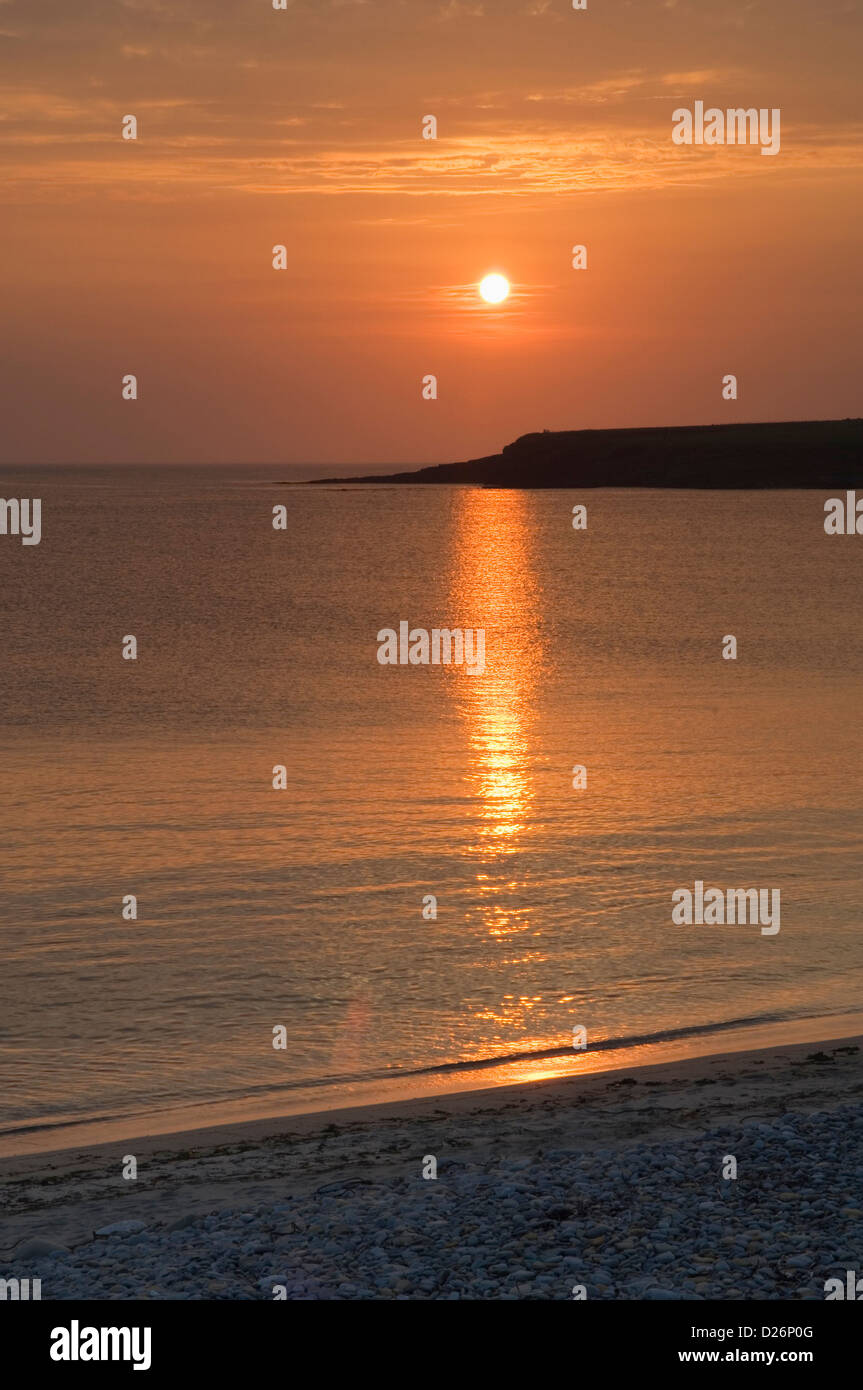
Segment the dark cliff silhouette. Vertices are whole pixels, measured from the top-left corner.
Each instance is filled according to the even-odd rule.
[[[433,484],[470,484],[511,488],[629,487],[727,489],[802,488],[839,489],[863,486],[863,419],[828,421],[546,432],[524,435],[497,454],[460,463],[424,467],[416,471],[356,478],[315,480],[322,482]]]

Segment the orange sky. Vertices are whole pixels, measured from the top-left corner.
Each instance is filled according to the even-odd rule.
[[[4,336],[2,460],[9,462],[208,461],[422,463],[488,454],[527,430],[861,415],[860,187],[863,135],[859,77],[863,11],[860,0],[597,0],[575,13],[569,0],[294,0],[284,13],[256,0],[0,0],[4,206],[0,239]],[[682,148],[671,143],[672,110],[702,99],[707,105],[781,108],[782,149],[773,159],[752,148]],[[472,287],[490,269],[508,274],[516,290],[505,308],[483,308]],[[721,378],[732,371],[741,381],[737,403],[721,400]],[[140,400],[121,401],[121,376],[138,375]],[[571,270],[572,244],[588,244],[589,270]],[[138,116],[138,142],[120,139],[121,118]],[[270,268],[274,243],[288,246],[288,271]],[[438,116],[439,140],[421,140],[423,115]],[[438,376],[439,400],[421,399],[424,374]]]

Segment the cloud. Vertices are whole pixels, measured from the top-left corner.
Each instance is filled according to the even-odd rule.
[[[709,82],[738,80],[741,75],[737,72],[715,69],[698,69],[689,71],[668,73],[662,76],[660,80],[664,86],[671,87],[700,85]]]
[[[80,138],[69,133],[58,148],[55,141],[31,147],[31,158],[8,170],[7,181],[20,198],[42,201],[70,191],[78,201],[88,195],[124,200],[177,200],[199,192],[259,195],[374,196],[386,194],[437,200],[472,198],[522,199],[595,192],[623,192],[703,185],[726,178],[763,178],[792,173],[823,177],[834,171],[863,168],[863,126],[829,135],[817,128],[784,130],[782,156],[767,169],[756,148],[719,148],[709,151],[672,145],[668,129],[587,132],[547,127],[542,130],[497,132],[447,141],[444,149],[418,142],[358,143],[344,149],[318,146],[306,136],[279,135],[250,153],[225,130],[219,137],[182,133],[130,152],[118,139],[82,155]]]
[[[525,100],[533,103],[560,104],[601,104],[611,100],[622,100],[633,92],[644,87],[648,80],[641,69],[575,87],[559,88],[550,88],[527,94]]]
[[[626,44],[617,33],[597,32],[588,48],[557,43],[552,25],[534,23],[536,14],[571,17],[561,0],[425,0],[357,0],[334,11],[335,0],[297,0],[285,16],[258,0],[251,6],[184,0],[43,0],[39,7],[16,0],[0,6],[3,20],[23,30],[17,85],[0,97],[0,140],[17,198],[142,198],[179,199],[193,193],[401,194],[445,199],[535,196],[703,184],[724,177],[777,177],[801,168],[814,177],[816,153],[825,170],[861,167],[857,85],[850,42],[837,54],[830,35],[830,67],[817,42],[787,59],[767,47],[741,53],[737,43],[695,43],[674,20],[655,33],[662,11],[633,5]],[[670,144],[672,107],[703,95],[722,107],[779,104],[757,93],[778,91],[783,95],[782,153],[777,161],[750,160],[746,151],[688,151]],[[448,21],[485,17],[481,58]],[[127,112],[139,116],[141,137],[134,148],[119,139],[120,119]],[[423,113],[439,115],[438,141],[419,139]],[[740,67],[757,52],[764,69]]]
[[[437,13],[437,18],[443,20],[484,17],[484,5],[473,0],[447,0],[447,3],[440,8]]]

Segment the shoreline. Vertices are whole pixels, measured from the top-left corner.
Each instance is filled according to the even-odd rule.
[[[339,1183],[386,1183],[415,1168],[429,1150],[460,1164],[482,1165],[504,1156],[525,1163],[551,1149],[575,1145],[582,1156],[604,1148],[621,1152],[635,1145],[675,1143],[731,1123],[750,1125],[794,1113],[804,1115],[859,1104],[863,1093],[863,1034],[700,1057],[472,1091],[149,1136],[133,1145],[117,1142],[0,1158],[0,1183],[6,1216],[0,1254],[7,1262],[17,1246],[32,1237],[51,1238],[70,1248],[89,1243],[102,1226],[131,1219],[149,1225],[193,1220],[216,1210],[298,1198]],[[121,1166],[131,1150],[140,1166],[135,1183],[122,1180]]]
[[[347,1102],[325,1105],[325,1087],[299,1087],[292,1093],[247,1100],[179,1105],[151,1114],[40,1123],[0,1132],[0,1176],[15,1160],[132,1143],[139,1152],[174,1141],[186,1147],[198,1137],[219,1136],[215,1143],[269,1134],[303,1116],[323,1124],[362,1119],[393,1106],[401,1108],[434,1100],[444,1105],[461,1096],[469,1103],[492,1103],[504,1091],[556,1081],[573,1080],[717,1056],[859,1038],[863,1033],[863,1012],[727,1028],[627,1048],[611,1046],[540,1059],[527,1058],[491,1065],[479,1061],[476,1066],[355,1083],[338,1089],[351,1094]]]

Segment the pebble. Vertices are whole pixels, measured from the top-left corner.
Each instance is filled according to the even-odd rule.
[[[807,1300],[823,1298],[825,1279],[863,1268],[863,1206],[849,1205],[860,1188],[863,1106],[845,1105],[831,1112],[737,1125],[682,1139],[583,1153],[566,1149],[509,1160],[499,1144],[492,1158],[441,1162],[438,1180],[418,1184],[414,1176],[377,1178],[374,1183],[329,1182],[321,1189],[272,1204],[179,1216],[168,1222],[119,1221],[99,1228],[96,1239],[70,1250],[48,1235],[33,1236],[5,1257],[0,1278],[30,1278],[37,1260],[43,1300],[107,1298],[273,1300],[273,1285],[284,1284],[289,1300],[572,1300],[574,1286],[586,1286],[589,1300],[638,1299],[653,1301],[716,1299]],[[722,1156],[739,1155],[739,1177],[717,1185]]]
[[[67,1247],[54,1240],[36,1237],[24,1241],[17,1248],[15,1252],[16,1260],[38,1259],[62,1252],[69,1254]]]

